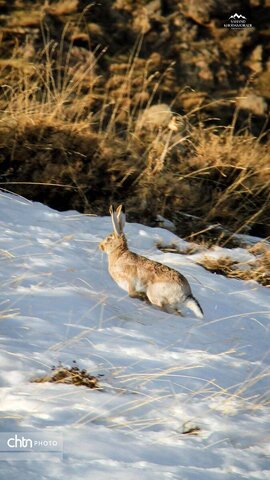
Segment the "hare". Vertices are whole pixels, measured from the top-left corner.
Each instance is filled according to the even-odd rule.
[[[132,297],[139,297],[146,296],[151,303],[161,308],[170,313],[177,313],[181,314],[180,307],[184,305],[193,311],[199,318],[203,318],[203,311],[198,301],[193,297],[190,285],[185,277],[177,271],[167,266],[137,254],[128,249],[127,241],[123,232],[125,223],[125,213],[124,208],[121,204],[116,211],[110,205],[110,211],[114,232],[108,236],[99,244],[99,248],[107,253],[109,272],[118,285]]]

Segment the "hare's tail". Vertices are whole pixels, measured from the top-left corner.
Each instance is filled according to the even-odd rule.
[[[185,306],[192,310],[198,318],[203,318],[203,315],[204,317],[203,311],[198,301],[191,295],[189,295],[184,302]]]

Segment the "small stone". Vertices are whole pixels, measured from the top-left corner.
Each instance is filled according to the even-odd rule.
[[[157,104],[150,107],[144,110],[139,117],[138,121],[140,125],[146,128],[164,127],[169,125],[172,118],[172,112],[170,108],[167,104]]]
[[[257,115],[262,115],[266,114],[267,108],[267,104],[264,98],[261,96],[251,93],[244,97],[240,97],[237,102],[238,106],[242,109],[248,110]]]

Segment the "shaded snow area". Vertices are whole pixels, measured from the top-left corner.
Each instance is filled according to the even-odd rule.
[[[269,327],[270,313],[269,289],[252,282],[230,279],[210,273],[195,263],[193,256],[160,252],[155,244],[181,244],[181,240],[172,233],[160,228],[152,228],[136,224],[126,224],[126,233],[131,249],[181,271],[188,279],[205,312],[205,319],[199,320],[187,309],[183,317],[166,313],[140,300],[131,298],[113,282],[107,271],[107,257],[98,248],[99,241],[112,231],[110,217],[84,216],[75,212],[59,213],[47,207],[9,194],[1,193],[0,283],[0,340],[1,432],[47,431],[63,434],[64,442],[63,459],[53,458],[0,461],[0,479],[11,480],[61,479],[134,480],[207,480],[270,479],[269,357],[270,343]],[[52,383],[31,383],[31,379],[46,374],[60,361],[69,367],[74,360],[91,375],[100,375],[101,390],[91,390],[81,386]],[[245,250],[231,251],[235,258],[243,258]],[[228,255],[229,250],[218,249],[214,255]]]

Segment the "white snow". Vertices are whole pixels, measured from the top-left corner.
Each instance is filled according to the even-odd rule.
[[[131,299],[111,279],[107,270],[107,258],[98,248],[99,241],[112,231],[109,217],[84,216],[76,212],[59,213],[43,205],[1,192],[0,284],[0,343],[1,431],[21,432],[38,429],[64,433],[64,460],[49,458],[34,461],[0,461],[0,478],[27,480],[45,479],[150,480],[228,480],[249,479],[268,480],[270,476],[269,356],[270,344],[269,322],[270,318],[269,290],[256,283],[230,279],[210,273],[194,263],[193,257],[160,252],[155,243],[170,244],[181,240],[166,229],[146,227],[138,224],[127,224],[126,231],[131,249],[175,268],[187,277],[205,312],[205,317],[201,322],[188,311],[185,317],[170,315],[136,299]],[[46,373],[59,361],[71,367],[73,359],[92,375],[104,374],[100,381],[104,388],[101,392],[71,385],[29,382],[32,378]],[[201,428],[197,436],[184,435],[183,431],[193,427]],[[245,259],[244,251],[230,251],[234,258]],[[216,248],[215,255],[226,255],[229,251]]]

